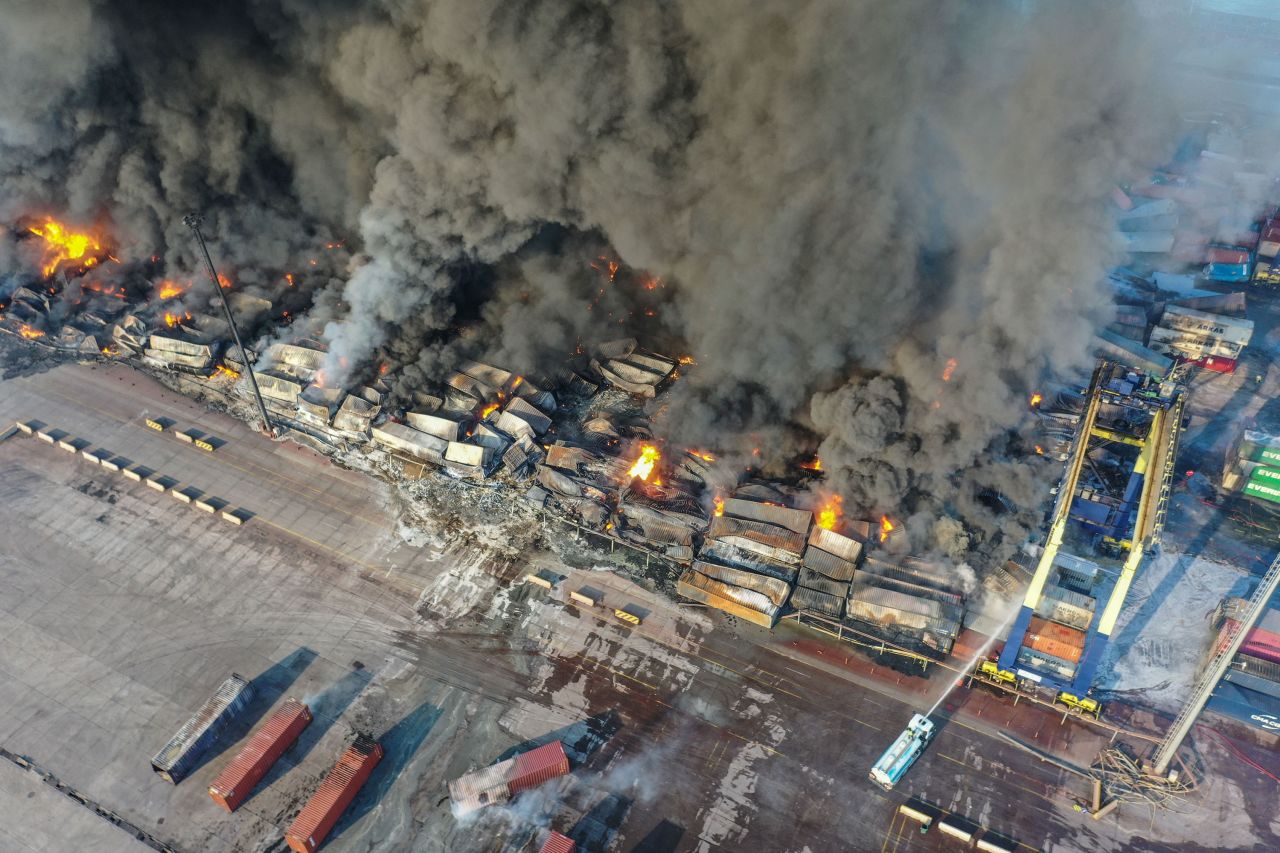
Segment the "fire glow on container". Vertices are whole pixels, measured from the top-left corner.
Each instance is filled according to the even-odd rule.
[[[842,498],[838,495],[831,495],[819,510],[817,514],[817,526],[827,530],[836,530],[839,525],[843,511],[842,506]]]
[[[879,540],[882,544],[896,527],[888,518],[887,515],[883,515],[880,521],[880,529]]]
[[[657,447],[652,445],[644,445],[641,450],[641,455],[627,472],[628,478],[638,478],[643,481],[647,481],[653,472],[655,466],[661,455]]]
[[[44,239],[46,249],[41,274],[46,278],[52,275],[64,261],[80,260],[89,252],[101,252],[102,248],[98,240],[89,234],[72,232],[65,226],[49,216],[43,226],[32,226],[27,230],[31,233]],[[90,258],[96,265],[97,257]]]
[[[942,375],[942,380],[949,383],[958,365],[958,361],[954,358],[949,358],[946,363]]]

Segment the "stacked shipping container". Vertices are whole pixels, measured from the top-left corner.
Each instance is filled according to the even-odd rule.
[[[359,735],[330,771],[286,832],[285,839],[289,847],[297,853],[314,853],[329,834],[383,756],[383,750],[377,742],[365,735]]]
[[[210,786],[209,793],[214,802],[231,812],[239,806],[280,757],[295,741],[312,719],[309,707],[291,698],[275,712]]]
[[[233,673],[152,759],[152,769],[169,783],[177,784],[195,768],[203,755],[215,742],[228,723],[246,709],[253,695],[251,687],[243,677]]]

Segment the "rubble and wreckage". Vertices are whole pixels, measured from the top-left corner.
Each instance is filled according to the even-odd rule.
[[[662,463],[663,476],[648,476],[660,454],[637,402],[652,399],[678,377],[681,360],[643,351],[633,338],[605,342],[577,355],[559,375],[539,380],[479,361],[463,361],[433,386],[393,401],[386,371],[345,389],[327,385],[322,371],[328,353],[323,343],[305,338],[273,342],[247,365],[232,345],[226,321],[210,314],[157,312],[150,321],[115,298],[104,310],[82,311],[56,343],[88,355],[109,354],[178,381],[185,390],[216,391],[229,403],[248,400],[244,373],[251,369],[272,421],[321,450],[381,454],[400,463],[402,472],[433,470],[462,481],[500,480],[540,510],[669,565],[677,595],[768,628],[786,614],[809,615],[914,647],[950,649],[964,607],[923,586],[868,570],[862,563],[871,532],[870,522],[847,522],[853,536],[822,527],[813,510],[795,506],[784,485],[740,479],[717,468],[712,454],[685,450]],[[9,328],[45,329],[51,300],[35,289],[20,288],[13,293],[4,321]],[[236,310],[257,316],[271,308],[267,301],[237,294]],[[640,444],[651,457],[642,477],[624,453]]]

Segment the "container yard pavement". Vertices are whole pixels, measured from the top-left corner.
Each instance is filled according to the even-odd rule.
[[[935,742],[896,792],[886,795],[866,782],[867,770],[921,701],[896,698],[892,680],[872,690],[775,650],[785,642],[751,626],[736,625],[676,605],[610,574],[590,573],[609,605],[630,604],[647,613],[641,627],[619,623],[608,609],[570,606],[565,583],[551,592],[515,581],[548,556],[512,561],[472,547],[430,552],[397,543],[382,485],[204,413],[135,374],[66,366],[43,376],[0,383],[0,414],[16,420],[39,418],[196,485],[229,460],[237,472],[217,493],[260,514],[238,528],[40,441],[16,437],[0,442],[0,488],[8,534],[0,538],[0,745],[41,765],[64,783],[181,851],[250,850],[274,844],[357,730],[377,735],[387,753],[323,849],[520,850],[547,823],[581,840],[583,849],[722,850],[946,849],[940,836],[905,832],[892,810],[910,794],[1039,849],[1164,850],[1166,845],[1133,837],[1148,831],[1147,816],[1121,811],[1118,821],[1095,823],[1072,812],[1063,787],[1083,791],[1067,774],[994,737],[1004,706],[980,703],[985,717],[944,723]],[[448,813],[446,782],[552,738],[563,740],[575,767],[570,775],[461,824]],[[257,696],[246,717],[176,789],[151,772],[149,758],[232,671],[252,680]],[[316,719],[240,809],[229,815],[208,799],[207,786],[269,712],[291,695],[310,704]],[[74,819],[62,830],[10,792],[37,777],[10,765],[0,770],[0,823],[19,838],[51,838],[69,849],[90,830]],[[145,428],[143,409],[223,435],[230,444],[211,455]],[[1226,787],[1165,828],[1172,845],[1191,837],[1197,817],[1241,804]],[[297,535],[292,527],[324,523],[348,530],[350,541]],[[1056,737],[1084,755],[1093,747],[1086,729],[1067,726]],[[1217,833],[1228,846],[1266,840],[1244,826]]]

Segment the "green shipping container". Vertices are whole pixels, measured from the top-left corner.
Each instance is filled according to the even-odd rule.
[[[1250,482],[1255,482],[1277,487],[1280,487],[1280,469],[1262,466],[1258,466],[1252,473],[1250,477]]]
[[[1244,490],[1245,495],[1280,504],[1280,483],[1275,486],[1269,485],[1265,482],[1259,482],[1252,480],[1245,485]]]
[[[1241,457],[1250,461],[1268,463],[1280,465],[1280,448],[1271,447],[1256,441],[1246,440],[1241,448]]]

